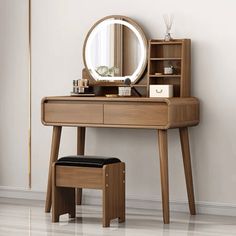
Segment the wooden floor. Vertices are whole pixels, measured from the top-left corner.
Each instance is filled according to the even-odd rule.
[[[102,228],[101,223],[101,207],[97,206],[79,206],[77,209],[77,218],[68,222],[67,214],[62,217],[60,223],[51,223],[50,214],[44,213],[44,206],[42,202],[31,202],[27,201],[16,204],[9,203],[4,200],[0,199],[0,236],[18,236],[53,235],[57,236],[72,235],[78,235],[97,236],[101,235],[110,236],[144,236],[148,235],[163,236],[204,236],[231,236],[236,235],[236,217],[201,215],[191,217],[186,213],[171,213],[171,225],[163,225],[162,220],[162,215],[161,211],[157,211],[134,209],[127,209],[127,219],[126,223],[120,224],[115,220],[112,223],[110,228]]]

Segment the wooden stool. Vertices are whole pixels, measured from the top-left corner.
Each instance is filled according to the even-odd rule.
[[[71,156],[67,157],[64,157],[53,163],[52,170],[52,222],[59,222],[60,215],[68,213],[71,218],[76,217],[75,188],[81,188],[100,189],[102,190],[103,206],[103,227],[109,227],[111,218],[112,219],[118,218],[119,222],[120,223],[125,221],[125,164],[116,158],[110,158],[86,156]]]

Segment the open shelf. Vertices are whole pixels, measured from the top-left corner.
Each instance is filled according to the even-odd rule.
[[[147,87],[147,85],[145,84],[134,84],[132,85],[131,83],[131,87]]]
[[[163,61],[164,60],[168,61],[169,59],[169,61],[174,60],[182,60],[182,58],[150,58],[150,60],[159,61]]]
[[[190,46],[191,42],[190,39],[181,39],[179,40],[175,40],[166,42],[162,40],[150,40],[149,43],[148,71],[148,95],[149,93],[149,85],[155,85],[162,84],[173,85],[174,97],[186,97],[190,95]],[[164,72],[166,67],[169,68],[169,67],[173,68],[173,74],[165,74]]]
[[[153,78],[157,77],[155,78],[171,78],[172,77],[177,78],[181,78],[181,75],[176,75],[172,74],[170,75],[166,75],[162,74],[164,75],[149,75],[149,77]]]
[[[184,40],[180,40],[182,39],[178,40],[167,41],[161,40],[153,40],[149,43],[152,45],[181,45]]]

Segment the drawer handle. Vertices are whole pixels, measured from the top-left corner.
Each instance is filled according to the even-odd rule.
[[[162,93],[163,91],[163,89],[158,89],[160,90],[156,89],[156,93]]]

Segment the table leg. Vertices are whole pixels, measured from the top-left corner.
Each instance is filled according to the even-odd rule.
[[[62,126],[53,126],[53,130],[51,147],[51,151],[49,164],[48,177],[47,191],[45,207],[45,212],[50,212],[51,207],[52,203],[52,163],[56,161],[58,157],[60,142]]]
[[[189,143],[188,128],[186,127],[184,128],[180,128],[179,130],[180,134],[180,138],[182,151],[183,161],[185,174],[186,184],[188,196],[189,207],[191,215],[195,215],[196,213],[194,196],[194,192],[192,174],[191,161]]]
[[[160,163],[161,183],[162,198],[163,218],[164,224],[169,224],[169,189],[168,170],[168,145],[167,134],[167,130],[158,130],[158,137],[159,151]]]
[[[78,127],[77,130],[77,155],[84,155],[85,145],[85,127]],[[77,188],[76,197],[76,199],[77,205],[81,205],[82,201],[82,188]]]

